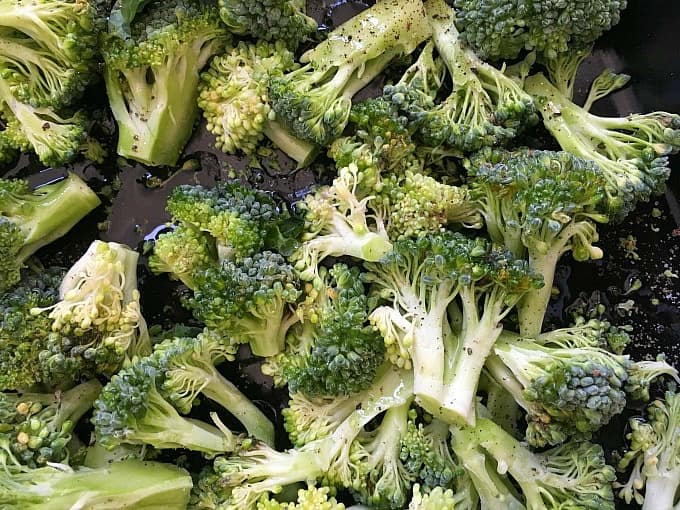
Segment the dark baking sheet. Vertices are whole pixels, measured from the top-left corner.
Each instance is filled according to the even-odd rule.
[[[607,303],[613,322],[634,326],[634,341],[629,353],[636,358],[646,358],[665,351],[669,362],[680,363],[680,279],[671,275],[680,275],[680,170],[674,170],[666,194],[642,206],[623,224],[601,227],[601,245],[605,251],[604,260],[578,264],[565,258],[558,271],[559,298],[551,305],[549,320],[557,326],[565,320],[564,308],[579,296]],[[262,161],[262,168],[246,168],[248,162],[239,158],[226,156],[212,147],[212,138],[201,124],[187,147],[180,165],[187,163],[184,170],[149,168],[115,158],[115,144],[111,144],[111,155],[103,165],[76,164],[66,169],[42,169],[32,157],[25,156],[5,175],[28,177],[36,184],[48,182],[71,170],[86,178],[94,188],[110,194],[112,198],[61,240],[40,251],[37,255],[47,264],[68,265],[78,258],[93,239],[122,242],[143,251],[145,242],[154,238],[167,220],[164,205],[167,194],[175,185],[196,182],[208,184],[227,177],[234,171],[256,186],[274,191],[290,202],[305,193],[324,171],[323,160],[311,168],[293,172],[291,163],[279,155],[279,166]],[[663,0],[632,0],[619,25],[600,41],[592,57],[587,61],[577,88],[581,91],[604,66],[632,74],[631,86],[597,105],[595,112],[610,114],[660,110],[680,112],[680,39],[677,32],[680,21],[680,3]],[[150,324],[192,320],[178,304],[180,289],[166,278],[150,275],[142,257],[140,277],[143,311]],[[246,392],[278,419],[278,409],[285,403],[285,393],[274,391],[257,378],[257,368],[243,358],[230,376],[238,379]],[[335,2],[308,0],[308,11],[328,29],[364,8],[366,3],[353,1]],[[625,420],[620,419],[605,430],[602,437],[612,449],[621,445]],[[104,114],[97,130],[114,143],[112,121]],[[93,87],[88,97],[101,101],[105,94],[101,84]],[[643,284],[639,290],[626,294],[631,282],[637,279]],[[622,244],[631,245],[628,236],[634,236],[636,247],[633,253]],[[380,89],[379,84],[364,91],[362,95],[376,94]],[[674,157],[675,167],[680,166],[680,157]]]

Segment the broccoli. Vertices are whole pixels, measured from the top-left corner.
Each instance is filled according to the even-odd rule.
[[[444,489],[441,487],[435,487],[431,492],[421,493],[419,484],[414,484],[413,489],[413,495],[407,510],[457,510],[461,508],[452,489]]]
[[[292,50],[296,49],[299,44],[312,36],[318,30],[315,20],[305,14],[306,0],[219,0],[219,11],[222,19],[232,33],[239,35],[245,34],[268,41],[274,41],[283,43]]]
[[[543,0],[531,0],[519,3],[509,0],[454,0],[454,5],[457,11],[457,25],[464,40],[476,50],[482,58],[495,59],[514,59],[524,50],[535,50],[550,58],[554,58],[558,54],[575,51],[589,46],[604,33],[619,22],[620,15],[627,5],[627,0],[572,0],[561,2],[555,2]]]
[[[0,179],[0,292],[6,291],[19,281],[21,269],[25,261],[39,249],[66,234],[84,217],[99,205],[100,201],[96,194],[76,175],[70,173],[65,179],[31,190],[27,182],[20,179]]]
[[[632,418],[629,423],[630,431],[626,436],[629,443],[629,449],[619,461],[618,468],[622,471],[632,468],[629,480],[624,484],[615,484],[615,487],[620,489],[619,496],[629,503],[633,500],[645,510],[666,509],[677,508],[680,482],[680,394],[673,391],[667,391],[663,400],[656,400],[649,405],[646,411],[646,419]],[[640,492],[644,487],[644,495]]]
[[[629,372],[629,378],[626,383],[625,390],[632,399],[647,402],[650,400],[650,389],[653,382],[657,379],[663,376],[667,376],[673,379],[676,384],[680,384],[680,376],[675,368],[666,362],[662,353],[655,361],[638,361],[633,363]]]
[[[156,259],[170,266],[178,265],[178,271],[171,271],[178,276],[186,276],[186,269],[197,263],[196,270],[210,266],[208,254],[216,249],[219,259],[242,259],[264,249],[274,249],[285,254],[295,243],[295,221],[284,207],[276,203],[271,194],[246,187],[237,181],[226,181],[209,188],[198,185],[181,185],[174,188],[168,197],[167,208],[174,222],[209,234],[212,240],[208,240],[185,228],[164,235],[166,247],[155,255]],[[197,244],[197,252],[193,254],[182,246],[189,239],[189,244]],[[181,248],[179,252],[174,250],[175,246]]]
[[[442,146],[468,152],[487,146],[504,144],[538,121],[532,98],[522,90],[522,85],[489,64],[482,61],[470,50],[464,46],[454,24],[455,12],[442,0],[427,0],[426,9],[433,33],[433,41],[450,75],[453,84],[451,94],[438,104],[434,99],[441,83],[440,63],[432,57],[431,50],[426,47],[416,69],[410,70],[397,85],[386,89],[387,94],[409,120],[416,140],[426,146],[436,148]]]
[[[175,0],[147,5],[144,11],[134,19],[130,28],[131,40],[123,39],[113,32],[103,36],[102,51],[105,65],[104,76],[109,102],[118,126],[118,154],[151,165],[174,165],[190,136],[198,111],[197,98],[200,72],[210,58],[221,51],[229,39],[226,28],[222,26],[215,8],[202,0]]]
[[[603,211],[604,177],[596,164],[565,152],[522,150],[515,152],[486,149],[472,156],[467,164],[470,178],[469,183],[472,198],[477,202],[491,239],[507,248],[517,257],[528,256],[532,268],[543,276],[546,285],[526,295],[519,304],[518,311],[521,335],[533,338],[540,333],[544,315],[548,305],[557,262],[564,253],[570,251],[576,260],[600,259],[603,251],[592,244],[599,239],[594,222],[605,223],[609,218]]]
[[[253,354],[266,357],[273,356],[284,350],[285,337],[289,328],[300,319],[289,310],[289,305],[296,302],[301,293],[298,289],[298,280],[293,269],[280,254],[264,251],[238,262],[226,261],[219,267],[207,269],[194,275],[195,286],[194,295],[185,299],[185,304],[193,313],[196,318],[210,328],[223,334],[234,342],[249,343]]]
[[[378,369],[385,360],[385,347],[381,337],[367,321],[374,301],[367,297],[359,268],[349,268],[343,264],[336,264],[330,270],[320,269],[320,285],[316,288],[310,288],[309,300],[315,298],[313,303],[307,303],[299,313],[305,315],[302,323],[296,325],[289,333],[286,339],[287,348],[262,368],[267,375],[273,375],[281,382],[286,381],[291,393],[300,392],[310,397],[326,397],[350,394],[364,390],[371,385]]]
[[[225,360],[234,360],[235,348],[218,335],[207,331],[194,338],[183,338],[179,337],[166,340],[155,346],[153,355],[158,365],[164,367],[162,386],[158,387],[159,392],[181,412],[187,415],[190,411],[200,393],[220,405],[241,421],[251,436],[270,445],[274,444],[274,427],[267,417],[229,381],[215,367]]]
[[[486,368],[492,377],[507,390],[527,413],[526,439],[531,445],[540,447],[559,444],[571,437],[580,440],[589,439],[592,434],[610,421],[612,417],[622,412],[626,403],[625,385],[628,379],[631,362],[627,356],[613,354],[597,346],[599,333],[595,329],[590,335],[584,332],[582,340],[578,338],[579,331],[571,331],[567,329],[543,334],[534,340],[517,337],[504,332],[494,346],[493,355],[487,359]]]
[[[172,465],[155,462],[145,462],[133,460],[112,463],[99,469],[82,468],[73,470],[63,465],[57,465],[16,473],[0,472],[0,507],[9,510],[33,510],[70,508],[94,509],[133,508],[141,510],[162,508],[170,510],[185,510],[193,483],[187,472]]]
[[[95,402],[92,419],[98,444],[107,449],[113,449],[124,444],[141,445],[150,445],[157,449],[184,448],[212,455],[234,450],[236,440],[232,433],[224,427],[214,412],[211,416],[217,427],[198,420],[181,416],[178,408],[183,406],[180,396],[165,393],[165,384],[168,380],[167,367],[161,354],[143,358],[136,358],[112,377]]]
[[[325,146],[341,135],[348,121],[352,96],[382,71],[393,58],[410,53],[430,35],[421,0],[386,0],[378,3],[354,17],[331,32],[326,40],[302,55],[300,61],[305,65],[280,77],[270,79],[269,94],[271,105],[277,116],[277,120],[289,128],[298,138]]]
[[[385,339],[390,359],[399,366],[413,367],[415,392],[418,403],[430,413],[447,421],[462,420],[473,424],[475,419],[474,404],[478,381],[485,361],[502,330],[501,322],[525,293],[542,285],[542,279],[531,270],[526,261],[514,258],[510,252],[495,248],[482,238],[470,239],[458,233],[447,233],[414,240],[396,241],[394,251],[377,263],[366,264],[374,291],[390,303],[377,308],[369,318]],[[448,312],[463,318],[460,324],[450,322]]]
[[[312,483],[319,478],[330,484],[348,487],[360,487],[366,480],[362,464],[363,455],[355,440],[363,434],[371,434],[364,429],[367,424],[387,410],[406,405],[412,398],[412,383],[409,373],[391,369],[374,383],[375,391],[352,412],[349,417],[336,424],[334,431],[326,437],[311,442],[300,448],[279,452],[261,443],[254,443],[249,440],[241,443],[240,447],[232,456],[216,458],[212,471],[205,472],[197,484],[195,499],[209,503],[197,508],[220,508],[224,510],[254,510],[258,500],[263,494],[280,492],[284,487],[300,482]],[[379,462],[380,454],[375,452],[375,460]]]
[[[151,343],[146,324],[140,309],[140,294],[137,288],[137,263],[139,254],[124,245],[111,242],[94,241],[83,256],[73,265],[65,275],[60,286],[60,300],[50,306],[32,308],[31,313],[35,315],[46,314],[52,321],[52,330],[69,338],[70,342],[51,341],[43,355],[43,362],[56,374],[84,373],[88,375],[101,374],[110,376],[118,370],[124,361],[138,355],[148,355],[151,351]]]
[[[602,171],[605,181],[605,197],[608,216],[614,220],[621,220],[640,202],[648,201],[651,195],[662,193],[670,171],[668,155],[680,151],[680,116],[663,112],[644,114],[632,114],[625,117],[611,118],[598,116],[575,104],[543,75],[539,73],[526,79],[525,88],[536,99],[545,125],[563,149],[581,158],[594,162]],[[610,84],[604,87],[605,92],[616,88]],[[604,92],[595,92],[595,98],[603,97]],[[593,87],[601,86],[603,82],[597,80]]]
[[[348,167],[341,169],[337,177],[330,186],[323,186],[306,196],[304,201],[298,203],[298,208],[305,213],[305,231],[302,245],[293,256],[293,260],[302,280],[311,281],[319,278],[318,273],[319,263],[327,257],[351,256],[357,259],[374,262],[379,260],[392,249],[382,217],[368,212],[368,203],[374,198],[370,196],[361,198],[361,174],[357,165],[351,162]]]
[[[2,455],[6,469],[16,469],[23,465],[32,468],[42,467],[49,463],[59,463],[68,461],[69,455],[68,447],[71,441],[73,429],[82,416],[90,410],[102,387],[98,381],[94,380],[80,384],[69,391],[43,394],[31,393],[14,393],[6,392],[0,393],[0,442],[4,451]]]
[[[254,154],[263,135],[268,137],[284,152],[299,163],[300,167],[308,165],[317,153],[316,146],[295,137],[278,123],[269,103],[267,84],[271,77],[280,75],[297,67],[293,53],[286,49],[282,42],[270,43],[262,41],[251,43],[241,42],[227,54],[215,57],[211,62],[209,69],[201,75],[198,103],[207,122],[207,129],[216,136],[216,147],[226,153],[231,154],[239,150],[249,155]]]
[[[474,426],[453,429],[453,450],[468,470],[482,502],[482,507],[492,509],[524,508],[531,509],[559,508],[598,509],[615,510],[612,483],[615,479],[614,469],[605,463],[601,446],[585,442],[567,443],[541,453],[533,453],[492,421],[480,417]],[[517,494],[509,476],[515,481],[521,493]]]
[[[283,503],[271,498],[267,495],[263,495],[257,502],[256,510],[345,510],[345,505],[337,502],[335,498],[330,495],[331,491],[330,487],[324,487],[308,486],[307,488],[297,490],[297,501],[291,502]]]

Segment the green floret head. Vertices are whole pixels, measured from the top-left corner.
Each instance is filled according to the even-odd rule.
[[[383,340],[367,321],[373,304],[367,296],[359,269],[336,264],[331,270],[321,272],[321,284],[313,291],[318,297],[307,312],[311,325],[303,324],[289,332],[287,343],[293,344],[293,348],[283,352],[277,360],[282,378],[286,380],[292,393],[300,392],[310,397],[326,397],[352,394],[368,388],[374,380],[377,369],[385,361],[385,349]],[[292,339],[299,332],[302,338]]]
[[[601,0],[597,1],[577,0],[565,2],[553,2],[541,0],[533,0],[519,3],[508,0],[494,0],[481,2],[473,0],[455,0],[454,5],[457,11],[457,24],[466,42],[474,48],[482,58],[493,59],[515,59],[522,50],[535,50],[552,58],[558,54],[580,49],[590,45],[604,33],[619,22],[621,12],[627,5],[626,0]]]
[[[639,361],[632,364],[629,375],[630,375],[625,388],[630,397],[637,401],[650,401],[650,391],[653,383],[664,376],[672,378],[676,384],[680,384],[680,377],[677,370],[665,361],[665,356],[661,353],[655,361]]]
[[[606,202],[611,219],[621,220],[640,202],[648,201],[652,195],[662,193],[670,171],[668,156],[680,150],[680,116],[664,112],[655,112],[647,114],[632,114],[626,117],[602,117],[589,113],[587,108],[576,105],[541,73],[527,79],[525,85],[528,92],[537,99],[545,125],[564,150],[584,159],[593,161],[601,170],[605,179]],[[590,94],[597,100],[603,95],[596,90]],[[597,79],[593,87],[598,85]]]
[[[618,464],[618,470],[623,471],[631,469],[630,479],[624,484],[614,484],[620,490],[618,495],[628,503],[634,501],[645,508],[670,508],[677,503],[677,496],[680,485],[680,395],[672,391],[667,391],[663,399],[654,400],[647,408],[645,418],[632,418],[629,423],[630,431],[626,436],[628,443],[628,451],[623,455]]]
[[[273,78],[269,84],[269,95],[278,119],[298,137],[325,147],[341,135],[349,119],[353,96],[383,70],[392,59],[399,55],[410,53],[430,35],[421,1],[391,0],[387,2],[380,2],[363,11],[331,32],[326,40],[301,56],[300,61],[306,65],[282,76]]]
[[[219,7],[220,16],[231,32],[241,35],[246,34],[269,41],[283,42],[290,50],[295,50],[299,44],[312,36],[318,30],[315,20],[305,14],[306,0],[219,0]]]
[[[213,455],[233,450],[234,437],[225,429],[214,427],[205,423],[181,416],[176,408],[161,392],[165,375],[166,367],[158,364],[153,358],[138,358],[111,378],[95,403],[92,419],[98,443],[109,450],[123,444],[149,445],[159,449],[172,448],[185,448]]]
[[[282,75],[296,67],[294,56],[280,40],[272,44],[261,40],[253,44],[242,41],[227,54],[215,57],[211,62],[209,69],[202,74],[199,89],[198,103],[207,122],[207,129],[216,136],[216,147],[226,153],[231,154],[239,150],[247,154],[253,154],[266,129],[267,124],[274,115],[269,104],[267,84],[270,77]]]
[[[66,179],[31,190],[26,181],[14,179],[0,179],[0,252],[3,256],[0,265],[0,292],[6,290],[18,281],[23,263],[40,248],[63,236],[85,216],[100,204],[99,198],[81,179],[72,173]]]
[[[217,329],[237,341],[250,344],[254,354],[262,356],[272,356],[283,350],[289,304],[296,302],[300,294],[298,287],[298,280],[293,269],[280,254],[265,251],[244,259],[239,262],[225,261],[221,267],[208,269],[193,276],[196,285],[194,296],[187,299],[186,303],[197,319],[211,328]]]
[[[3,38],[0,50],[0,63],[3,79],[17,100],[35,107],[47,106],[58,107],[70,105],[79,98],[96,70],[97,41],[103,20],[95,4],[86,0],[73,0],[65,1],[43,0],[29,4],[14,0],[4,2],[0,10],[0,26],[3,32]]]
[[[421,237],[442,232],[447,225],[458,223],[468,226],[477,227],[481,226],[482,220],[466,188],[443,184],[429,176],[407,171],[401,176],[393,176],[383,179],[381,192],[376,198],[374,207],[384,209],[383,216],[389,219],[387,227],[390,238],[397,239],[412,237]]]
[[[48,377],[41,362],[41,354],[48,342],[48,338],[59,338],[63,341],[68,341],[51,331],[52,321],[45,315],[32,315],[31,310],[36,307],[48,307],[59,301],[59,288],[64,270],[55,267],[46,270],[40,274],[26,273],[16,286],[0,295],[0,372],[0,387],[3,391],[30,388],[41,383],[51,387],[59,387],[62,382],[66,384],[72,383],[78,374],[68,374],[72,377],[62,381]]]
[[[191,134],[198,111],[197,101],[200,72],[212,56],[222,51],[229,39],[227,32],[213,6],[201,0],[174,0],[170,2],[150,4],[132,21],[130,41],[109,33],[104,39],[102,49],[105,65],[104,75],[110,104],[119,129],[118,154],[151,165],[174,165]]]
[[[174,221],[207,233],[214,239],[219,259],[232,259],[239,260],[249,256],[264,248],[284,251],[291,240],[286,238],[287,224],[294,223],[287,211],[281,208],[268,193],[249,188],[236,181],[227,181],[209,189],[199,185],[182,185],[173,189],[167,203],[167,209]]]
[[[173,465],[156,462],[144,462],[137,460],[125,460],[110,463],[98,469],[81,468],[74,470],[62,465],[50,466],[23,472],[4,472],[0,474],[0,505],[7,510],[38,510],[44,508],[108,508],[115,500],[115,505],[120,508],[135,508],[141,510],[150,510],[161,507],[170,510],[186,509],[193,481],[187,472]]]
[[[460,507],[452,489],[447,489],[438,486],[429,492],[421,493],[419,484],[414,484],[413,489],[413,495],[409,505],[408,510],[456,510]]]
[[[23,466],[34,468],[45,466],[48,462],[67,463],[69,456],[69,446],[74,428],[82,416],[90,410],[102,387],[98,381],[91,380],[65,392],[58,391],[51,394],[13,393],[5,392],[0,394],[0,426],[4,451],[0,456],[3,457],[5,466],[9,468]]]
[[[155,241],[153,251],[148,261],[150,270],[156,274],[169,273],[171,277],[179,280],[190,288],[194,289],[193,273],[206,269],[217,264],[217,257],[215,247],[208,235],[191,226],[181,224],[175,227],[172,231],[161,234]]]
[[[52,322],[52,330],[70,338],[72,342],[52,344],[44,361],[58,372],[72,370],[72,364],[78,362],[84,374],[114,374],[125,360],[137,355],[148,355],[152,351],[146,324],[140,310],[140,298],[136,277],[138,254],[124,245],[94,241],[86,252],[65,275],[60,288],[60,301],[51,306],[33,309],[31,313],[48,315]]]

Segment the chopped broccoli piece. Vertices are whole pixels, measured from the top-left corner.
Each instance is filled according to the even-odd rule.
[[[61,463],[69,460],[69,444],[72,438],[73,429],[82,416],[90,410],[102,387],[98,380],[91,380],[64,392],[59,391],[49,394],[0,392],[0,442],[4,451],[0,455],[5,465],[5,469],[16,469],[23,465],[32,468],[42,467],[49,463]]]
[[[31,190],[26,181],[18,179],[0,179],[0,292],[5,291],[19,281],[21,269],[25,261],[39,249],[61,237],[71,230],[78,222],[100,204],[99,198],[78,176],[69,173],[66,179]]]
[[[419,484],[414,484],[413,489],[413,495],[407,510],[457,510],[462,507],[459,506],[454,493],[451,489],[444,489],[441,487],[436,487],[429,492],[421,493]]]
[[[663,376],[667,376],[673,379],[675,384],[680,384],[680,376],[675,368],[666,362],[663,355],[659,355],[655,361],[638,361],[633,363],[630,370],[630,375],[625,388],[630,397],[636,400],[646,402],[650,400],[650,389],[653,382],[657,379]]]
[[[473,47],[483,58],[496,59],[514,59],[524,50],[535,50],[551,58],[562,53],[575,51],[589,46],[604,33],[619,22],[621,12],[627,5],[627,0],[571,0],[560,2],[545,0],[531,0],[520,2],[509,0],[454,0],[454,5],[457,11],[457,24],[465,41]]]
[[[269,495],[264,495],[257,501],[256,510],[345,510],[345,505],[337,502],[335,498],[330,495],[331,491],[330,487],[324,487],[308,486],[307,488],[298,490],[296,501],[282,503],[270,498]]]
[[[663,400],[656,400],[649,405],[646,411],[646,418],[632,418],[629,423],[630,431],[626,436],[629,442],[629,449],[620,460],[618,466],[619,470],[624,471],[632,467],[630,478],[625,484],[614,484],[619,490],[619,496],[629,503],[633,500],[645,510],[676,508],[678,501],[678,491],[680,484],[680,394],[668,390]],[[644,488],[644,494],[640,491]]]
[[[364,390],[372,384],[377,370],[385,360],[385,347],[381,337],[368,322],[368,316],[372,308],[373,301],[367,297],[359,269],[337,264],[327,272],[322,267],[319,288],[311,288],[309,292],[316,296],[314,303],[306,304],[305,319],[288,333],[286,350],[270,361],[264,371],[269,375],[275,375],[279,382],[286,381],[292,393],[300,392],[310,397],[326,397],[350,394]]]
[[[632,114],[625,117],[600,117],[575,104],[543,75],[539,73],[527,79],[525,85],[527,92],[536,98],[545,125],[564,150],[586,160],[593,161],[601,170],[605,179],[605,195],[609,218],[619,221],[629,214],[638,202],[645,202],[654,194],[662,193],[670,171],[668,156],[680,150],[680,116],[663,112],[655,112],[647,114]]]
[[[358,14],[331,32],[326,40],[302,55],[300,61],[305,65],[282,76],[271,79],[269,89],[271,104],[280,122],[290,128],[295,135],[304,140],[326,146],[341,135],[348,121],[351,108],[351,98],[384,69],[391,60],[397,56],[410,53],[430,35],[421,0],[384,0]]]
[[[295,50],[300,43],[311,37],[317,29],[316,21],[305,14],[306,0],[219,0],[219,8],[220,16],[231,32],[238,35],[246,34],[269,41],[283,42],[290,49]]]
[[[64,508],[100,509],[115,508],[134,508],[140,510],[151,510],[161,508],[169,510],[181,510],[185,509],[189,499],[192,481],[188,473],[172,465],[155,462],[145,462],[133,460],[112,463],[99,469],[82,468],[74,470],[62,465],[57,465],[16,473],[0,472],[0,505],[7,510],[36,510]]]
[[[200,72],[211,57],[223,49],[229,38],[215,8],[202,0],[173,0],[148,5],[140,15],[136,16],[130,28],[131,39],[122,39],[119,34],[109,33],[103,37],[102,52],[105,64],[104,75],[110,105],[119,128],[118,143],[118,154],[153,166],[175,164],[191,134],[198,111],[197,99]]]
[[[296,302],[300,295],[298,288],[298,280],[292,268],[280,254],[264,251],[238,262],[226,261],[219,267],[207,269],[194,275],[195,286],[194,295],[186,299],[185,303],[199,321],[225,335],[233,341],[243,343],[250,343],[253,354],[266,357],[276,355],[284,349],[285,337],[290,326],[299,320],[289,309],[289,305]]]

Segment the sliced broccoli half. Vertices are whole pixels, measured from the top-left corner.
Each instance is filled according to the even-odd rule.
[[[65,235],[84,217],[100,204],[100,200],[83,180],[70,172],[66,179],[31,190],[26,181],[19,179],[0,179],[0,292],[6,290],[19,281],[21,268],[26,260],[42,247]]]

